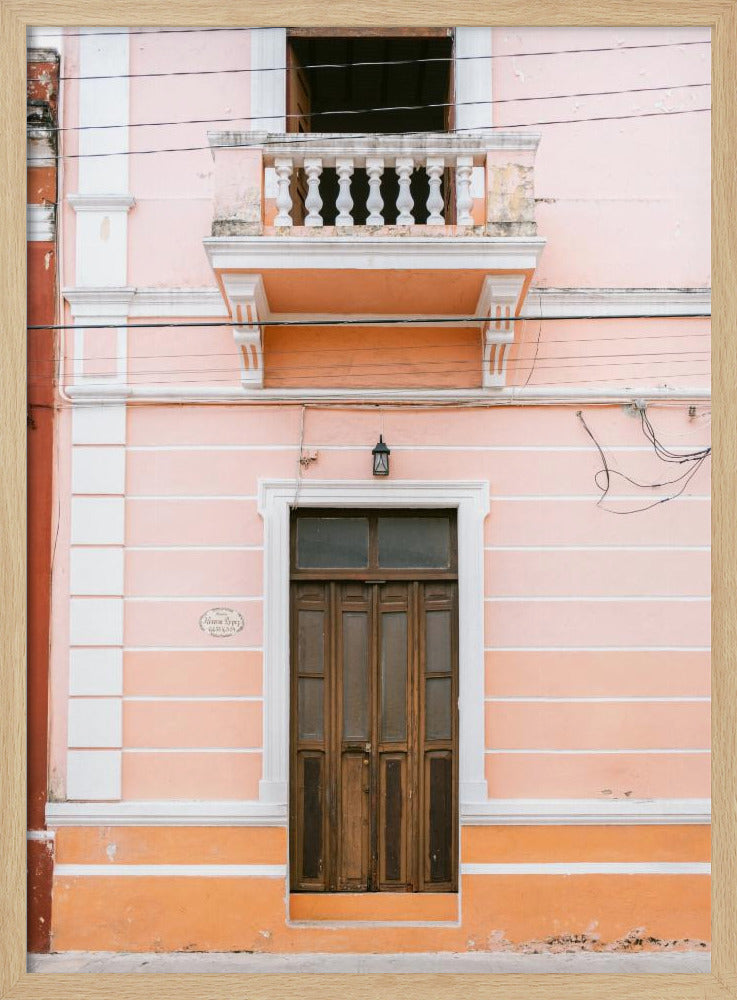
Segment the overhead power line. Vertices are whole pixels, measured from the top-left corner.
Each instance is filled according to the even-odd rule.
[[[495,53],[483,55],[463,56],[441,56],[384,60],[371,60],[306,64],[296,67],[284,65],[269,67],[246,67],[200,70],[185,70],[103,75],[80,75],[60,76],[61,81],[99,80],[204,75],[251,74],[269,72],[290,72],[297,68],[301,70],[324,69],[341,69],[362,67],[411,65],[433,63],[452,63],[485,60],[486,61],[508,58],[519,58],[608,52],[666,48],[699,45],[710,45],[710,40],[691,40],[680,42],[647,43],[630,45],[548,50],[543,51],[508,53]]]
[[[708,81],[701,83],[687,83],[622,89],[594,92],[583,92],[533,96],[524,96],[498,99],[387,106],[376,106],[359,109],[346,109],[298,113],[287,113],[281,117],[300,120],[339,116],[404,111],[413,111],[454,107],[487,106],[512,103],[622,95],[709,87],[712,84]],[[95,131],[112,129],[140,127],[166,127],[180,125],[226,123],[236,122],[273,121],[275,115],[243,116],[151,122],[136,122],[94,125],[49,127],[49,131],[64,132]]]
[[[344,373],[333,375],[323,372],[317,378],[313,369],[310,375],[294,375],[290,369],[278,369],[268,374],[281,380],[283,388],[305,386],[305,388],[324,387],[325,380],[331,380],[333,387],[362,388],[355,385],[356,380],[387,378],[387,368],[373,371],[353,372],[348,376]],[[531,385],[573,385],[593,383],[623,382],[641,384],[650,380],[702,378],[711,376],[710,370],[698,372],[664,373],[660,371],[640,372],[623,376],[616,376],[603,379],[577,379],[568,381],[536,382]],[[201,377],[212,372],[185,372],[182,374],[198,374],[197,378],[138,379],[139,372],[127,372],[128,383],[134,385],[181,385],[240,384],[240,375],[235,364],[232,369],[215,369],[215,375],[220,371],[228,372],[228,378]],[[449,368],[442,371],[435,369],[431,371],[419,368],[402,374],[407,378],[478,375],[480,367],[476,364],[471,368]],[[29,385],[59,385],[57,378],[29,379]],[[384,382],[380,385],[364,385],[363,388],[392,388]],[[417,387],[429,389],[443,386],[433,383]],[[156,373],[177,375],[176,371]],[[90,381],[95,382],[95,375],[86,377]],[[517,369],[517,374],[523,374],[524,369]],[[104,380],[106,376],[102,374],[97,377]]]
[[[309,143],[324,141],[321,134],[301,133],[297,139],[295,134],[284,133],[284,138],[257,140],[250,142],[205,145],[138,150],[129,150],[66,154],[49,154],[26,159],[29,165],[37,162],[45,164],[50,160],[78,159],[202,151],[223,148],[277,148],[297,142],[309,150]],[[478,126],[471,129],[446,129],[436,135],[458,134],[465,135],[491,131],[501,131],[520,128],[529,128],[538,126],[607,121],[614,121],[657,117],[662,118],[686,114],[705,112],[710,113],[711,107],[695,108],[636,113],[622,115],[550,120],[500,125]],[[427,135],[425,130],[389,133],[382,133],[382,138]],[[375,133],[340,133],[341,139],[352,139],[375,138]]]
[[[220,327],[243,327],[252,326],[281,328],[285,327],[408,326],[468,323],[475,324],[497,322],[497,316],[460,315],[402,317],[374,317],[327,320],[319,319],[266,320],[252,324],[231,320],[168,321],[148,323],[36,324],[27,326],[27,330],[108,329],[134,329]],[[655,313],[599,315],[583,314],[562,317],[531,315],[518,315],[510,318],[515,322],[534,321],[567,321],[657,319],[687,319],[710,318],[712,313],[706,311],[697,313]]]
[[[570,338],[554,339],[545,339],[544,345],[560,343],[568,344],[636,340],[672,340],[686,338],[711,337],[708,332],[694,332],[686,334],[671,334],[655,335],[641,334],[635,337]],[[352,355],[369,352],[375,353],[378,347],[342,347],[332,345],[323,349],[269,350],[269,357],[314,354],[323,350],[333,355],[348,354]],[[200,353],[182,352],[163,354],[126,354],[128,360],[157,360],[171,358],[203,358],[230,357],[233,350],[226,352],[213,351]],[[420,345],[407,345],[401,344],[385,350],[420,351],[425,352],[459,346],[456,340],[437,343],[427,343]],[[118,355],[76,355],[77,360],[84,362],[117,360]],[[28,365],[55,363],[49,359],[29,359]],[[580,355],[577,357],[601,357],[606,355]],[[708,353],[687,351],[670,353]],[[77,328],[83,330],[88,328],[81,326]],[[629,356],[619,354],[610,356]],[[524,343],[519,346],[529,346]]]
[[[479,370],[479,361],[477,357],[462,358],[454,357],[434,361],[422,360],[417,363],[393,360],[385,362],[378,370],[372,367],[377,361],[367,361],[362,365],[354,362],[346,364],[330,364],[329,369],[323,369],[323,373],[328,377],[342,378],[345,374],[363,376],[378,374],[386,374],[387,370],[407,370],[409,374],[454,373]],[[705,352],[671,352],[677,354],[704,355],[705,360],[700,357],[691,357],[681,360],[671,360],[669,356],[663,356],[663,361],[641,360],[612,361],[627,355],[597,356],[611,358],[602,363],[590,362],[585,359],[576,359],[574,364],[547,364],[546,361],[571,360],[564,358],[547,358],[536,362],[529,358],[510,359],[507,368],[519,371],[525,371],[536,366],[538,370],[549,369],[572,369],[576,370],[606,367],[626,367],[661,363],[670,365],[708,363],[709,354]],[[239,359],[234,351],[230,366],[213,368],[198,367],[194,368],[183,368],[129,369],[128,374],[138,377],[163,374],[171,375],[215,373],[227,373],[238,367]],[[272,373],[291,377],[300,372],[309,372],[308,379],[314,380],[316,368],[320,367],[319,361],[307,366],[285,364],[272,366]],[[32,375],[29,382],[45,382],[50,380],[50,376]],[[532,366],[523,363],[532,360]]]

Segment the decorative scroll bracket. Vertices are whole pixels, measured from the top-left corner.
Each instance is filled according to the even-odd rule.
[[[482,382],[483,388],[499,388],[506,385],[506,370],[509,350],[515,339],[516,325],[515,315],[521,302],[521,298],[526,276],[522,274],[487,276],[484,281],[475,314],[482,318],[482,345],[483,349]]]
[[[234,340],[240,351],[242,373],[241,380],[244,388],[251,389],[263,388],[264,369],[263,362],[263,326],[269,315],[269,307],[261,274],[235,274],[223,276],[223,283],[232,319],[239,324],[233,328]]]

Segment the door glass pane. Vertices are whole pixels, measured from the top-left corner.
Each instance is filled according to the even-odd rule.
[[[378,518],[378,558],[380,567],[389,568],[448,568],[450,564],[450,523],[448,517],[407,517],[383,516]]]
[[[451,673],[451,612],[447,610],[439,610],[426,612],[426,670],[427,674],[438,673]]]
[[[429,678],[426,680],[425,735],[427,740],[446,740],[451,738],[451,678]]]
[[[429,758],[429,872],[430,882],[446,882],[451,880],[452,819],[452,763],[449,756],[434,756]]]
[[[300,677],[298,681],[298,735],[301,740],[322,740],[324,728],[323,705],[323,678]]]
[[[343,630],[343,740],[369,740],[368,616],[366,612],[344,612],[342,616]]]
[[[319,756],[306,756],[302,758],[303,770],[302,821],[302,877],[308,879],[316,879],[322,876],[322,762]]]
[[[368,566],[368,519],[359,517],[320,518],[305,517],[297,519],[297,565],[301,568],[337,568],[354,567],[359,568]]]
[[[381,702],[382,706],[381,723],[382,740],[386,742],[406,740],[406,695],[407,673],[407,612],[392,612],[381,614]]]
[[[399,881],[402,876],[401,865],[402,843],[402,810],[403,800],[402,777],[402,760],[390,758],[385,761],[385,806],[384,855],[384,877],[386,881]]]
[[[324,659],[324,612],[299,609],[298,615],[298,669],[301,674],[322,674]]]

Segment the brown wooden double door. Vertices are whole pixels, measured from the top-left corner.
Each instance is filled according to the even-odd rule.
[[[291,891],[455,891],[457,887],[457,583],[453,580],[312,580],[292,581]]]

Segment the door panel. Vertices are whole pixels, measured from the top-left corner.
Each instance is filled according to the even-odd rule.
[[[336,578],[330,581],[298,579],[292,582],[292,674],[291,887],[293,891],[455,891],[457,884],[457,587],[454,579],[373,581]]]

